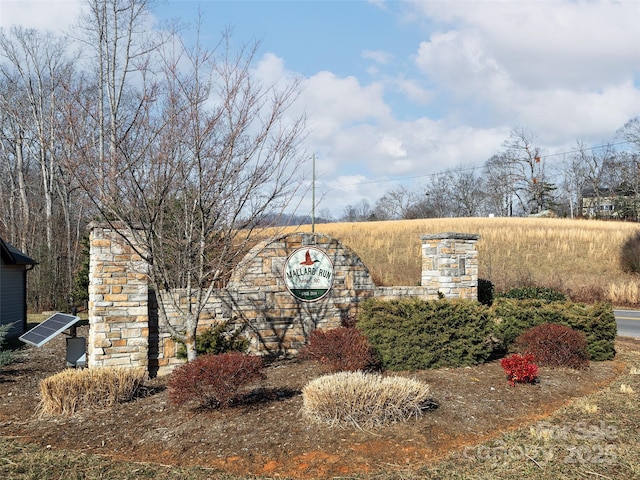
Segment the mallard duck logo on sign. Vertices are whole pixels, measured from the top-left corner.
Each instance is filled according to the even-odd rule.
[[[293,252],[287,259],[284,270],[284,278],[285,284],[290,293],[297,299],[310,302],[319,300],[328,294],[332,287],[334,274],[333,264],[331,260],[325,252],[315,247],[303,247]]]

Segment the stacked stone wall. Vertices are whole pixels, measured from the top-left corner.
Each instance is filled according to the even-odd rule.
[[[179,346],[168,329],[164,325],[164,320],[160,319],[160,313],[158,309],[158,297],[163,295],[157,295],[156,292],[150,291],[149,318],[150,333],[149,344],[149,370],[152,375],[162,375],[169,372],[185,361],[177,356]],[[231,302],[226,290],[218,290],[210,297],[203,310],[198,323],[198,331],[202,331],[224,321],[232,321],[234,317],[230,309]],[[178,330],[185,327],[183,319],[178,310],[174,307],[174,303],[178,305],[180,309],[186,309],[188,303],[186,290],[173,290],[174,301],[169,301],[167,292],[163,292],[165,300],[163,305],[165,314],[169,322]]]
[[[311,331],[318,328],[326,329],[340,326],[343,320],[357,315],[358,304],[365,299],[376,295],[377,289],[366,267],[355,253],[336,240],[325,235],[293,234],[257,245],[245,257],[235,270],[225,290],[217,290],[209,300],[199,323],[199,331],[223,321],[229,321],[236,329],[244,326],[251,343],[251,351],[266,355],[294,355],[306,341]],[[333,287],[327,296],[316,302],[305,302],[295,299],[285,287],[283,269],[288,256],[296,250],[306,246],[319,248],[327,253],[333,264]],[[162,322],[158,321],[158,328],[151,330],[153,339],[151,343],[151,369],[162,375],[182,362],[175,357],[176,346],[169,332],[162,328]],[[170,302],[164,302],[164,309],[173,326],[181,326],[180,314]],[[184,291],[173,291],[176,304],[186,307],[188,301]],[[157,305],[152,310],[151,323],[155,324],[158,317]]]
[[[249,326],[253,350],[268,353],[296,353],[305,342],[311,331],[317,328],[334,328],[340,326],[342,321],[357,314],[358,304],[365,299],[374,296],[376,288],[366,267],[355,253],[336,240],[326,235],[301,233],[287,235],[278,239],[258,245],[249,253],[235,271],[227,287],[227,293],[232,303],[231,310]],[[285,285],[283,270],[288,257],[296,250],[308,246],[323,250],[333,263],[333,286],[325,297],[315,302],[303,302],[291,295]]]
[[[421,285],[429,290],[429,295],[441,295],[445,298],[456,298],[477,299],[478,273],[478,255],[476,244],[480,236],[474,234],[450,233],[422,235],[422,272]]]
[[[376,287],[367,268],[356,254],[337,240],[322,234],[295,233],[259,244],[248,253],[235,270],[226,288],[213,292],[198,323],[201,330],[227,320],[238,327],[244,326],[251,342],[252,352],[271,355],[294,354],[303,346],[314,329],[328,329],[338,327],[346,319],[357,316],[360,302],[372,297],[387,300],[416,297],[428,300],[439,298],[477,298],[477,282],[478,262],[475,244],[480,236],[450,233],[422,236],[422,286]],[[168,373],[184,361],[176,357],[177,346],[159,312],[157,301],[168,294],[158,295],[148,289],[148,266],[136,251],[112,228],[95,225],[91,229],[89,366],[121,365],[146,367],[152,375]],[[322,249],[333,263],[333,285],[325,296],[314,302],[305,302],[294,297],[286,288],[283,271],[288,257],[296,250],[307,246]],[[187,306],[189,301],[185,291],[173,291],[178,310],[168,300],[163,303],[166,316],[174,327],[180,328],[181,318],[179,310]]]
[[[90,246],[89,301],[88,306],[89,312],[88,367],[105,366],[147,367],[149,362],[148,344],[149,334],[148,299],[148,265],[134,248],[130,245],[111,227],[91,225]]]

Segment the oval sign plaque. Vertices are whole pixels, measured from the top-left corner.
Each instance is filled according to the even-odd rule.
[[[330,290],[332,286],[334,273],[332,261],[325,252],[315,247],[302,247],[293,252],[286,260],[284,271],[284,278],[285,284],[290,293],[299,300],[311,302],[319,300],[325,296]]]

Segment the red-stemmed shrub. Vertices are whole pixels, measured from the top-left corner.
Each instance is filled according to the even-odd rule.
[[[333,373],[343,371],[362,371],[374,369],[378,363],[374,350],[366,338],[358,329],[351,327],[341,327],[331,330],[314,330],[310,335],[308,344],[303,347],[300,352],[301,357],[319,361],[328,371]]]
[[[588,368],[589,360],[586,337],[584,333],[559,324],[546,323],[536,326],[522,333],[516,340],[514,345],[517,351],[532,354],[539,365],[555,367],[566,367],[576,369]]]
[[[506,374],[508,382],[513,386],[517,383],[534,383],[538,376],[538,368],[534,361],[534,356],[529,354],[522,356],[518,354],[514,354],[502,359],[500,363]]]
[[[229,407],[241,388],[259,379],[264,378],[263,370],[265,365],[262,357],[236,352],[229,352],[216,355],[209,354],[200,356],[194,360],[179,367],[174,370],[168,383],[168,395],[170,403],[177,405],[189,403],[195,403],[202,408]]]

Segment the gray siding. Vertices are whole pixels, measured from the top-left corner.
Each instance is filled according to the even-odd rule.
[[[8,336],[12,337],[17,336],[23,333],[23,327],[25,319],[24,304],[25,295],[24,288],[24,281],[25,269],[23,265],[7,265],[1,262],[0,267],[0,325],[13,324]]]

